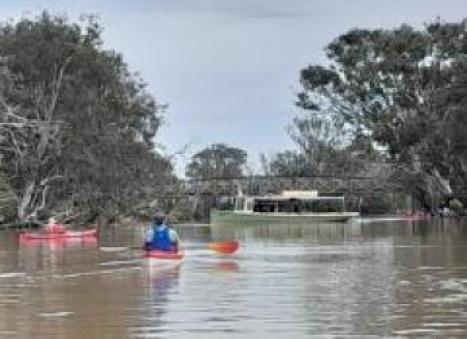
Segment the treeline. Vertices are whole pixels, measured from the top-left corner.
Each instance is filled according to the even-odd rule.
[[[467,126],[467,39],[466,22],[446,23],[438,20],[418,30],[405,24],[395,29],[353,29],[337,37],[324,48],[329,62],[325,65],[309,65],[300,72],[301,90],[298,94],[296,102],[299,112],[289,127],[289,133],[297,148],[261,158],[264,174],[275,176],[307,176],[311,175],[360,176],[373,177],[386,184],[388,192],[401,192],[414,199],[421,208],[432,211],[442,206],[451,206],[460,211],[467,201],[467,137],[465,133]],[[371,199],[386,199],[382,195],[378,197],[372,194]],[[376,201],[380,208],[383,201]],[[395,207],[388,203],[386,208]]]
[[[360,140],[368,140],[385,162],[391,164],[388,179],[416,198],[427,209],[432,209],[447,201],[456,199],[456,205],[465,198],[467,179],[467,137],[465,133],[467,122],[466,94],[467,90],[467,45],[466,20],[458,23],[433,22],[418,30],[406,25],[390,30],[378,29],[374,30],[354,29],[338,37],[325,48],[330,63],[326,66],[312,64],[301,71],[302,92],[298,96],[298,106],[309,115],[328,120],[343,127],[351,139],[351,143]]]
[[[146,92],[144,83],[136,76],[130,73],[121,55],[112,50],[103,49],[102,28],[91,16],[85,22],[70,23],[65,18],[44,13],[35,19],[23,19],[15,23],[3,23],[0,28],[0,198],[9,202],[0,212],[4,221],[26,222],[43,219],[49,215],[82,222],[90,221],[99,217],[109,218],[145,205],[162,193],[160,187],[175,180],[170,162],[155,151],[155,137],[161,122],[162,107]]]
[[[171,160],[157,152],[155,144],[164,109],[145,89],[145,83],[130,71],[119,52],[103,48],[102,27],[91,16],[78,24],[45,12],[36,18],[2,23],[0,29],[0,221],[26,222],[41,220],[51,215],[80,223],[100,218],[107,220],[125,214],[150,212],[157,206],[168,208],[182,219],[202,219],[205,212],[212,204],[212,198],[196,200],[194,206],[176,198],[186,189],[174,174]],[[300,176],[372,177],[385,184],[388,191],[404,193],[416,199],[421,206],[432,210],[451,201],[459,208],[466,202],[467,166],[467,104],[467,38],[466,21],[451,23],[436,21],[419,30],[406,25],[394,29],[353,29],[337,37],[326,46],[327,65],[309,65],[300,72],[300,90],[296,98],[298,112],[287,131],[296,145],[295,149],[261,157],[262,174],[268,176]],[[193,180],[208,180],[212,178],[234,178],[253,173],[247,167],[247,151],[218,142],[194,154],[186,169],[186,176]],[[376,201],[380,212],[386,209],[383,201]]]

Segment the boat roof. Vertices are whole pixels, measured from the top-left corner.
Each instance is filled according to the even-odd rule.
[[[271,195],[269,196],[245,196],[245,198],[248,198],[258,200],[274,200],[278,201],[299,200],[342,200],[345,198],[342,196],[327,196],[311,197],[307,198],[299,197],[285,197],[281,195]]]
[[[296,191],[284,191],[279,195],[275,194],[260,196],[244,196],[245,198],[257,200],[272,200],[276,201],[295,200],[344,200],[344,196],[319,196],[317,191],[294,190]]]

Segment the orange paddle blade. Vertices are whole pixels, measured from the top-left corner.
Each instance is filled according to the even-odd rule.
[[[227,254],[234,253],[239,247],[239,242],[234,240],[232,241],[224,241],[212,242],[208,243],[208,248],[217,252]]]

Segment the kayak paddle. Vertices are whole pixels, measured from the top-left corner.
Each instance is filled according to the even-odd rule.
[[[240,245],[238,241],[234,240],[230,240],[228,241],[218,241],[205,243],[200,246],[182,246],[183,250],[189,249],[187,250],[194,249],[202,249],[206,248],[221,254],[232,254],[237,251]],[[101,250],[110,252],[128,249],[141,250],[145,249],[141,247],[116,247],[114,248],[101,248]]]
[[[207,245],[208,248],[219,253],[226,254],[231,254],[237,251],[239,247],[239,242],[235,240],[230,240],[232,241],[223,241],[209,242]]]

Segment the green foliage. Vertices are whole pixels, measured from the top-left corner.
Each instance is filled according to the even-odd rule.
[[[359,212],[363,215],[373,215],[384,214],[390,212],[394,213],[395,210],[392,202],[390,199],[388,194],[368,194],[361,197],[361,203],[359,207]]]
[[[86,23],[69,23],[65,18],[52,16],[46,12],[35,19],[23,19],[14,24],[8,23],[0,27],[0,56],[2,83],[0,90],[2,122],[10,123],[25,122],[2,130],[2,154],[5,160],[5,172],[21,201],[18,214],[19,219],[37,218],[41,213],[58,209],[70,214],[92,215],[113,214],[123,212],[161,192],[161,184],[174,179],[170,162],[153,152],[155,135],[161,122],[161,108],[146,91],[142,81],[130,73],[121,55],[111,50],[103,50],[101,37],[102,28],[91,16]]]
[[[461,201],[460,201],[457,199],[451,199],[449,202],[449,208],[453,211],[458,215],[463,215],[464,206]]]
[[[194,155],[187,167],[186,172],[187,177],[195,179],[220,178],[231,178],[243,176],[243,168],[246,164],[247,158],[247,153],[243,150],[223,144],[213,144],[213,145],[202,150]]]
[[[277,176],[295,177],[306,176],[329,176],[344,177],[360,175],[365,175],[370,169],[372,163],[381,160],[381,156],[375,150],[369,138],[361,134],[357,134],[350,141],[342,124],[336,124],[333,120],[323,118],[312,114],[296,117],[289,129],[289,133],[298,147],[298,151],[286,151],[275,154],[269,161],[263,156],[263,167],[265,167],[265,174]]]
[[[0,223],[13,219],[16,213],[15,206],[16,208],[16,200],[13,192],[4,175],[0,171]]]
[[[404,185],[408,192],[419,191],[421,200],[428,200],[424,195],[438,192],[449,194],[466,184],[467,159],[465,130],[467,126],[465,98],[467,87],[467,60],[464,55],[467,45],[466,22],[454,23],[443,23],[438,21],[428,25],[421,31],[406,25],[390,30],[370,30],[354,29],[338,37],[326,47],[326,53],[331,62],[329,68],[313,64],[301,71],[301,83],[304,89],[298,96],[298,106],[322,117],[331,118],[354,133],[361,133],[384,147],[395,164],[400,182],[404,184],[404,178],[410,178],[412,185]]]
[[[273,176],[306,176],[311,174],[308,166],[306,160],[305,156],[297,152],[293,151],[283,151],[285,152],[280,152],[274,155],[269,161],[265,158],[264,159],[267,163],[265,164],[266,170],[265,174]]]

